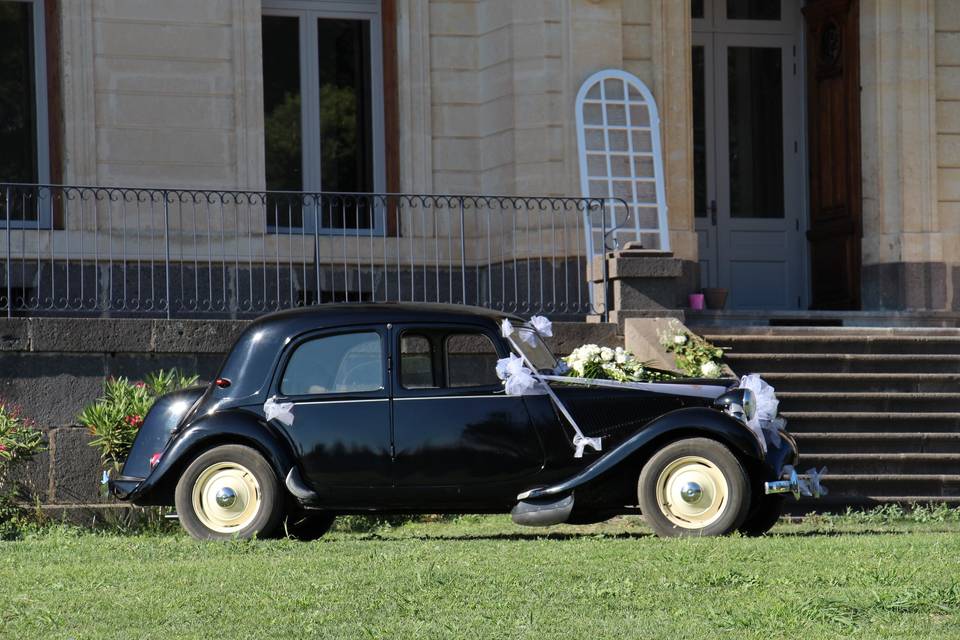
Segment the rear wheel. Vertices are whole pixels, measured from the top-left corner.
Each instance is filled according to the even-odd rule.
[[[647,522],[657,534],[664,537],[725,535],[735,530],[744,522],[750,507],[749,478],[742,465],[728,448],[712,439],[692,438],[675,442],[658,451],[644,466],[638,482],[638,497],[642,512]]]
[[[335,520],[335,516],[329,512],[319,511],[301,511],[290,514],[284,521],[284,529],[287,535],[297,540],[306,541],[316,540],[329,531]]]
[[[277,478],[272,468],[256,450],[242,445],[222,445],[204,452],[190,464],[179,479],[175,493],[175,501],[181,524],[190,535],[199,539],[247,539],[257,535],[261,537],[269,536],[277,527],[283,514],[283,503]]]

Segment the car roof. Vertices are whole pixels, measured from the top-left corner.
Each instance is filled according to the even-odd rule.
[[[342,324],[424,321],[455,321],[471,318],[480,318],[497,321],[503,318],[508,317],[519,322],[524,321],[513,314],[488,308],[456,304],[399,302],[355,303],[327,303],[276,312],[262,316],[255,323],[261,326],[267,324],[285,324],[289,322],[293,324],[315,323],[319,326],[334,326]]]

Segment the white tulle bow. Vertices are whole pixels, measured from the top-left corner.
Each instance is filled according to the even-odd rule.
[[[294,406],[294,403],[277,403],[273,397],[267,399],[263,406],[265,417],[268,422],[274,419],[289,426],[293,424],[294,418],[292,411]]]
[[[536,332],[538,334],[542,337],[552,337],[552,322],[544,316],[537,315],[530,318],[530,324]],[[526,342],[532,346],[534,346],[536,342],[533,333],[528,332],[522,337]]]
[[[751,390],[754,396],[756,409],[753,417],[747,422],[747,426],[758,435],[766,448],[766,440],[763,432],[769,433],[771,441],[777,446],[780,439],[778,430],[783,426],[783,421],[777,418],[779,401],[776,397],[774,388],[766,382],[757,374],[750,374],[742,377],[740,383],[740,388]]]
[[[504,380],[506,395],[527,395],[543,393],[539,383],[533,375],[531,370],[525,366],[523,359],[511,353],[507,358],[499,359],[496,365],[496,373],[499,379]]]

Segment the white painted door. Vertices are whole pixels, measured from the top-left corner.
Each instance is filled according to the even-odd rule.
[[[714,30],[694,32],[692,57],[693,94],[695,209],[702,286],[728,288],[728,309],[799,309],[805,305],[802,222],[803,210],[802,134],[803,100],[797,34],[770,33],[770,24],[761,25],[756,33],[745,32],[752,26],[738,19],[735,31]]]

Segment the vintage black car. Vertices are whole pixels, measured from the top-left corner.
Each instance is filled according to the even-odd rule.
[[[255,321],[240,335],[213,383],[163,396],[148,413],[120,476],[109,482],[114,495],[138,505],[174,505],[184,529],[197,538],[261,537],[284,532],[307,539],[324,534],[338,513],[510,513],[519,524],[593,523],[618,515],[642,513],[659,535],[763,534],[779,517],[783,493],[792,487],[780,475],[798,457],[795,442],[786,432],[763,440],[746,426],[753,398],[733,380],[693,380],[632,388],[567,382],[554,376],[536,393],[509,396],[495,371],[496,362],[514,352],[540,374],[554,374],[558,362],[532,328],[519,318],[491,310],[451,305],[405,304],[331,304],[276,313]],[[577,438],[599,438],[600,452],[586,446],[577,458]],[[500,324],[507,317],[523,339],[504,338]]]

